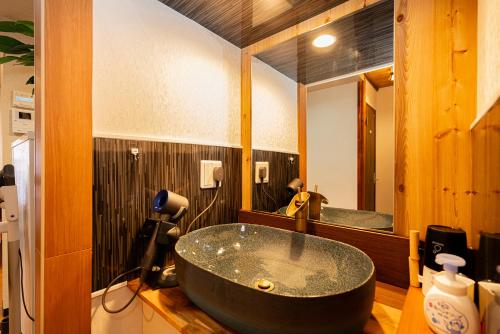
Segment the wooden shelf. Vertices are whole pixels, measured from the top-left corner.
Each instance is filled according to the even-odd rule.
[[[179,287],[166,289],[152,290],[148,287],[144,287],[139,294],[140,298],[151,307],[165,320],[183,334],[200,333],[208,334],[211,333],[236,333],[236,332],[219,323],[191,302],[182,291]],[[401,314],[401,308],[405,299],[406,294],[406,290],[382,283],[377,282],[375,301],[371,317],[364,330],[365,334],[396,333]],[[134,291],[138,286],[138,279],[128,282],[129,288]]]

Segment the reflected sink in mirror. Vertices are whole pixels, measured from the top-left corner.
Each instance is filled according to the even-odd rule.
[[[323,207],[322,206],[320,216],[320,221],[324,223],[329,223],[337,225],[367,229],[375,229],[381,231],[393,232],[393,216],[389,214],[380,213],[372,211],[345,209],[341,208]],[[285,215],[286,215],[286,206],[280,208],[279,213]]]
[[[344,243],[309,235],[258,225],[236,224],[209,226],[181,237],[175,247],[175,258],[177,275],[180,287],[195,304],[219,321],[241,333],[360,333],[369,318],[373,305],[375,289],[375,268],[370,258],[360,250]]]

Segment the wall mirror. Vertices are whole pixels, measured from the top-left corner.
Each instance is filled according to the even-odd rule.
[[[394,182],[394,137],[393,41],[394,15],[393,1],[387,0],[281,43],[252,56],[252,210],[283,214],[294,193],[286,189],[290,181],[300,177],[307,191],[319,194],[320,209],[308,217],[326,223],[385,232],[393,232]]]

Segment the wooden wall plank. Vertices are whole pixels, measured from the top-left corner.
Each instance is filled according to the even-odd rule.
[[[56,256],[79,250],[91,248],[92,194],[92,32],[92,1],[88,0],[65,1],[45,0],[45,91],[44,120],[45,128],[41,130],[45,141],[44,149],[45,207],[45,249],[46,257]]]
[[[241,134],[242,156],[242,209],[248,210],[252,210],[252,102],[251,77],[252,65],[251,67],[252,57],[248,49],[243,49],[241,56]]]
[[[396,132],[395,232],[407,236],[410,229],[418,229],[424,239],[427,225],[438,224],[462,228],[469,233],[469,245],[473,244],[471,212],[471,143],[469,127],[475,114],[476,60],[476,23],[477,5],[476,1],[397,0],[395,8],[396,25],[395,30],[395,108]]]
[[[63,333],[82,334],[86,334],[90,333],[91,323],[90,319],[91,313],[91,304],[90,300],[91,292],[91,265],[92,249],[88,249],[59,256],[47,258],[45,261],[46,275],[47,279],[44,288],[44,294],[47,300],[45,307],[44,325],[44,333],[51,333],[58,334]]]

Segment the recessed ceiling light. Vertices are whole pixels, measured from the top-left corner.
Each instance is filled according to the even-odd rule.
[[[334,44],[336,40],[336,37],[332,35],[327,34],[323,34],[314,39],[313,44],[316,47],[320,48],[324,48],[330,46]]]

